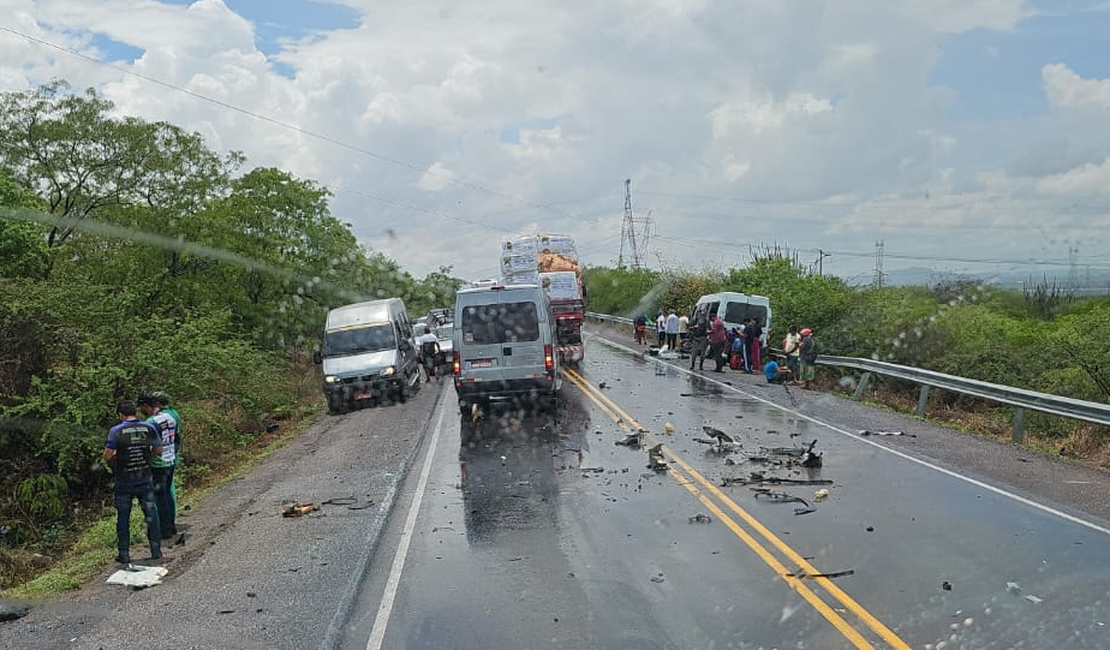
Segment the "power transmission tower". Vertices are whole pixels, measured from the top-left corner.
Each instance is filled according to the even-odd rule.
[[[1069,246],[1068,253],[1068,279],[1067,284],[1069,289],[1073,291],[1077,289],[1079,281],[1078,272],[1078,257],[1079,251],[1078,247],[1073,247]]]
[[[875,244],[875,277],[874,281],[875,287],[881,289],[883,286],[885,273],[884,270],[884,255],[885,245],[884,240],[878,240]]]
[[[651,221],[650,210],[647,217],[638,218],[634,215],[631,198],[631,179],[625,179],[625,185],[626,191],[625,196],[624,213],[622,222],[621,245],[618,266],[624,266],[625,253],[626,245],[630,255],[632,267],[638,269],[643,265],[651,234]],[[641,225],[641,231],[637,234],[637,225]]]

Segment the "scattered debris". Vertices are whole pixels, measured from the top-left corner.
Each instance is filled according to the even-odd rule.
[[[764,491],[760,491],[755,494],[756,499],[762,498],[777,503],[799,503],[808,509],[809,503],[802,498],[782,492]]]
[[[711,426],[703,426],[703,431],[712,438],[719,444],[724,442],[730,443],[735,442],[733,438],[724,432]]]
[[[144,588],[160,584],[164,576],[168,574],[168,570],[163,567],[153,567],[128,564],[126,568],[117,571],[107,578],[106,584],[127,586],[135,588]]]
[[[290,503],[282,504],[282,516],[287,518],[298,517],[302,516],[319,509],[318,505],[312,504],[301,504],[298,502],[294,502]]]
[[[599,474],[605,471],[603,467],[588,467],[579,469],[584,473],[595,473]]]
[[[1044,602],[1042,599],[1030,594],[1025,595],[1025,599],[1032,603],[1037,604]]]
[[[946,580],[942,582],[941,586],[942,590],[946,591],[950,591],[952,590],[952,586],[950,582]]]
[[[823,465],[822,453],[815,453],[813,450],[818,441],[815,438],[806,449],[804,455],[803,454],[802,466],[806,468],[821,468]]]
[[[642,446],[643,440],[643,434],[637,432],[628,434],[623,438],[615,442],[614,444],[620,446],[625,446],[639,448]]]
[[[1018,583],[1014,582],[1006,582],[1006,590],[1011,593],[1016,594],[1022,591],[1022,589]]]
[[[603,390],[607,388],[607,385],[605,381],[602,381],[598,383],[598,388]]]
[[[237,610],[231,609],[226,609],[224,610],[220,610],[216,613],[219,614],[230,614],[235,612]]]
[[[793,514],[797,516],[808,514],[816,512],[816,509],[812,507],[807,507],[803,508],[795,508]]]
[[[869,436],[873,435],[878,436],[902,436],[907,435],[902,431],[871,431],[866,429],[864,430],[859,430],[857,435],[864,436]],[[909,437],[917,437],[911,433]]]
[[[707,515],[699,513],[694,516],[688,518],[688,522],[692,524],[707,524],[712,523],[712,519]]]
[[[660,573],[655,575],[650,578],[651,582],[659,584],[665,582],[664,573]]]
[[[675,428],[673,424],[667,421],[664,426],[665,433],[668,435],[674,435]]]
[[[829,489],[820,489],[814,492],[814,498],[817,500],[823,500],[829,497]]]
[[[854,575],[855,571],[850,569],[850,570],[827,573],[822,573],[810,574],[803,571],[788,573],[785,574],[786,577],[793,577],[801,579],[830,578],[835,578]]]
[[[726,458],[724,462],[725,466],[735,466],[736,462],[731,458]]]
[[[869,525],[864,529],[868,532],[874,532],[874,527]]]
[[[649,460],[647,468],[657,472],[668,470],[668,465],[663,455],[663,444],[659,443],[648,450]]]
[[[772,484],[775,485],[832,485],[834,481],[823,479],[795,479],[775,477],[766,477],[759,473],[752,473],[749,478],[733,477],[726,477],[722,478],[721,486],[726,487],[740,485]]]

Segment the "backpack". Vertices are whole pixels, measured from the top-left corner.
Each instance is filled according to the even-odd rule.
[[[803,338],[801,349],[801,360],[809,364],[813,364],[817,358],[817,349],[816,342],[810,337]]]

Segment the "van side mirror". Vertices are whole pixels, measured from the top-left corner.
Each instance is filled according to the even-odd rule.
[[[312,355],[313,363],[318,365],[322,363],[322,357],[321,352],[318,350],[313,352],[313,357]]]

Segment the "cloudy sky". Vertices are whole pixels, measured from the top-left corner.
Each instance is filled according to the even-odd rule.
[[[1080,269],[1110,270],[1110,2],[1099,0],[200,0],[0,0],[0,91],[27,89],[54,77],[100,89],[124,113],[171,121],[204,134],[212,148],[243,150],[252,165],[278,165],[333,188],[333,210],[362,240],[420,274],[446,263],[470,278],[495,274],[498,238],[538,229],[575,235],[587,262],[608,264],[620,255],[625,178],[631,178],[635,212],[655,221],[645,260],[651,267],[742,264],[751,243],[789,245],[806,264],[826,250],[825,271],[856,279],[871,277],[876,241],[884,241],[886,270],[907,267],[981,273],[1024,271],[1032,260],[1066,274],[1070,248],[1077,248]],[[129,72],[161,81],[243,111],[162,87]],[[97,63],[24,36],[79,52]]]

